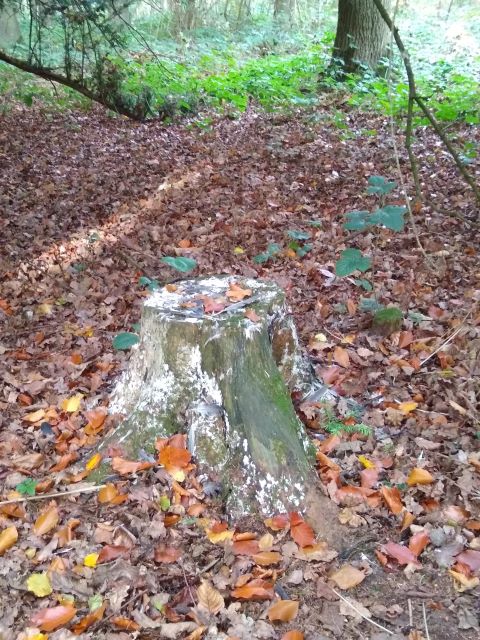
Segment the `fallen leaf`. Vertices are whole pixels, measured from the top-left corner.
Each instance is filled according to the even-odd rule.
[[[422,485],[427,485],[433,483],[434,480],[432,475],[426,470],[421,468],[415,468],[411,470],[411,471],[407,479],[407,483],[409,486]]]
[[[123,630],[128,631],[137,631],[141,629],[140,625],[134,621],[124,617],[116,616],[111,619],[112,624],[116,627]]]
[[[285,600],[280,600],[272,605],[268,610],[267,614],[270,621],[274,621],[289,622],[296,618],[298,613],[299,605],[299,601]]]
[[[75,395],[62,401],[61,406],[62,410],[68,413],[72,413],[78,411],[80,407],[81,402],[83,398],[83,394],[79,393]]]
[[[101,488],[98,493],[98,502],[102,504],[109,503],[116,498],[119,494],[118,490],[114,484],[108,483],[106,486]]]
[[[421,566],[414,554],[409,548],[394,542],[389,542],[381,547],[381,551],[393,558],[401,565],[412,564],[416,566]]]
[[[430,536],[427,530],[423,530],[416,533],[411,537],[408,544],[409,548],[416,557],[418,557],[429,543],[430,541]]]
[[[32,592],[38,597],[44,597],[50,595],[52,592],[52,586],[48,577],[47,573],[43,572],[44,573],[33,573],[28,577],[26,582],[28,591]]]
[[[240,555],[254,555],[259,553],[259,547],[258,540],[236,540],[233,542],[232,549],[233,553]]]
[[[2,555],[10,548],[15,544],[18,539],[18,532],[15,526],[11,526],[4,529],[0,534],[0,555]]]
[[[154,560],[159,563],[170,564],[175,562],[181,557],[182,553],[181,549],[174,547],[170,547],[163,543],[161,543],[155,547],[154,552]]]
[[[454,579],[454,587],[456,591],[461,592],[473,589],[480,584],[480,577],[468,577],[461,573],[450,569],[449,573]]]
[[[273,583],[262,579],[254,579],[246,584],[236,588],[231,593],[232,597],[243,600],[251,600],[260,601],[273,599],[274,596]]]
[[[91,568],[95,568],[97,566],[99,555],[98,553],[92,553],[87,555],[86,555],[83,562],[84,566]]]
[[[88,471],[92,471],[97,468],[100,464],[102,460],[102,456],[100,453],[96,453],[88,460],[85,466],[86,470]]]
[[[239,285],[235,283],[231,283],[229,288],[226,293],[228,299],[234,302],[240,302],[245,298],[251,296],[253,290],[249,289],[242,289]]]
[[[413,401],[407,401],[409,402],[404,402],[399,404],[398,406],[398,410],[404,415],[408,415],[410,413],[418,407],[418,403]]]
[[[40,630],[49,632],[64,626],[74,618],[76,614],[76,608],[71,605],[63,605],[50,608],[42,609],[33,615],[31,619],[32,624],[40,629]]]
[[[166,471],[177,481],[183,481],[184,477],[184,469],[189,465],[191,458],[191,454],[186,448],[180,448],[169,445],[167,445],[159,452],[158,462],[165,467]]]
[[[153,464],[149,462],[131,461],[124,459],[120,457],[113,457],[111,462],[111,466],[113,470],[117,473],[121,475],[127,475],[132,473],[136,473],[140,471],[152,468]]]
[[[272,564],[277,564],[283,558],[279,552],[271,551],[263,551],[252,556],[252,560],[257,564],[261,566],[268,566]]]
[[[288,527],[290,523],[290,520],[288,514],[280,514],[273,517],[265,519],[264,523],[266,526],[274,531],[279,531]]]
[[[281,640],[304,640],[304,635],[301,631],[297,630],[291,630],[287,632],[282,636]]]
[[[103,619],[104,614],[106,607],[106,603],[104,603],[85,616],[77,623],[72,627],[72,631],[77,635],[83,634],[90,627]]]
[[[106,563],[128,554],[131,548],[121,545],[105,545],[101,550],[98,556],[97,560],[97,564]]]
[[[43,513],[39,515],[34,524],[33,529],[34,533],[39,536],[44,535],[53,529],[58,524],[59,520],[59,514],[57,506],[53,504],[46,509]]]
[[[342,347],[336,346],[333,353],[333,358],[336,363],[345,368],[348,368],[350,365],[350,360],[349,355],[347,350]]]
[[[381,487],[380,492],[385,501],[390,509],[394,515],[398,515],[403,511],[404,507],[401,499],[401,495],[399,490],[395,487],[387,487],[383,486],[385,487]]]
[[[306,523],[295,511],[290,514],[290,533],[294,541],[301,547],[313,546],[315,542],[315,534],[311,526]]]
[[[456,556],[455,561],[462,564],[467,566],[473,574],[480,569],[480,551],[473,550],[471,549],[467,549]]]
[[[40,409],[32,413],[25,415],[22,419],[31,423],[39,422],[41,420],[45,417],[45,411],[44,409]]]
[[[334,581],[340,589],[345,590],[351,589],[361,583],[365,578],[365,573],[350,564],[346,564],[329,576],[330,580]]]
[[[210,613],[215,614],[219,613],[225,607],[224,599],[218,590],[213,587],[208,581],[203,580],[197,590],[197,595],[199,603],[202,607]]]

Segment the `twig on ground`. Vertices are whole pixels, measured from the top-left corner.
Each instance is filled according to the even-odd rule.
[[[107,485],[103,484],[89,487],[81,487],[74,489],[62,492],[57,492],[46,494],[41,494],[33,496],[23,496],[20,498],[16,498],[0,502],[0,506],[30,501],[35,501],[53,498],[57,498],[76,494],[96,492]]]
[[[392,631],[369,618],[364,614],[357,608],[346,598],[340,593],[333,588],[328,585],[331,590],[343,601],[355,611],[361,618],[380,629],[391,635],[396,635]]]
[[[472,314],[474,310],[475,306],[474,304],[469,311],[464,317],[461,321],[459,325],[453,333],[430,354],[420,363],[420,367],[422,366],[435,355],[440,351],[456,337],[465,325],[466,321]]]
[[[428,628],[426,612],[425,604],[423,601],[422,605],[423,611],[423,618],[426,636],[426,640],[430,640],[429,630]]]

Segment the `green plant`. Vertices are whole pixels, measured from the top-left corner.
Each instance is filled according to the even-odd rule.
[[[371,427],[363,423],[347,424],[334,416],[331,410],[325,410],[326,421],[323,426],[326,431],[333,435],[338,435],[342,433],[350,434],[357,433],[369,437],[373,432]],[[345,417],[346,421],[350,418],[354,417],[353,414]]]

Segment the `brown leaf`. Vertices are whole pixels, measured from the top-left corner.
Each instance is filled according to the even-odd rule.
[[[255,323],[257,323],[261,321],[261,317],[257,314],[253,308],[251,308],[245,310],[245,316],[251,321]]]
[[[350,365],[350,360],[349,355],[347,350],[342,347],[336,346],[333,353],[333,358],[336,363],[345,368],[348,368]]]
[[[116,627],[123,630],[128,631],[137,631],[141,629],[140,625],[134,621],[124,617],[116,616],[111,619],[112,624]]]
[[[225,607],[224,599],[218,590],[216,590],[207,580],[202,580],[201,585],[197,588],[197,593],[199,604],[210,613],[215,614],[219,613]]]
[[[153,465],[153,463],[147,462],[134,461],[130,461],[117,456],[112,458],[111,465],[112,469],[117,473],[121,475],[126,475],[139,472],[143,470],[150,469]]]
[[[288,514],[280,514],[264,520],[264,524],[269,528],[274,531],[279,531],[284,529],[288,527],[290,523],[290,520]]]
[[[118,490],[114,484],[108,483],[106,486],[101,488],[98,493],[98,502],[102,504],[109,503],[116,498],[119,494]]]
[[[301,631],[297,630],[291,630],[287,632],[282,636],[281,640],[304,640],[304,635]]]
[[[59,520],[59,514],[57,506],[54,504],[52,504],[37,518],[34,524],[33,529],[34,533],[40,536],[44,535],[53,529],[58,524]]]
[[[347,590],[356,586],[362,582],[365,578],[365,573],[350,564],[346,564],[329,576],[338,586],[340,589]]]
[[[251,540],[234,540],[232,547],[233,553],[240,555],[253,555],[258,554],[260,550],[259,547],[258,540]]]
[[[112,561],[120,557],[128,554],[130,550],[129,547],[121,545],[105,545],[100,552],[97,560],[97,564],[100,564]]]
[[[397,487],[387,487],[383,486],[380,490],[382,496],[390,509],[394,515],[398,515],[403,511],[404,507],[402,503],[400,491]]]
[[[274,596],[273,583],[262,579],[254,579],[246,584],[236,588],[231,593],[232,597],[243,600],[251,600],[260,601],[273,599]]]
[[[155,547],[154,554],[154,560],[159,563],[170,564],[175,562],[181,557],[182,553],[181,549],[174,547],[168,547],[165,543],[161,543]]]
[[[263,551],[252,556],[252,560],[257,564],[261,566],[268,566],[272,564],[277,564],[283,558],[279,552],[271,551]]]
[[[272,605],[268,610],[267,614],[270,621],[274,621],[289,622],[294,619],[295,619],[298,613],[299,605],[299,601],[285,600],[280,600]]]
[[[18,539],[18,532],[15,526],[11,526],[4,529],[0,534],[0,556],[4,554],[7,549],[11,548],[15,544]]]
[[[423,530],[416,533],[410,538],[408,547],[417,558],[429,543],[430,541],[430,536],[427,530]]]
[[[245,298],[251,296],[253,290],[249,289],[242,289],[239,285],[235,283],[231,283],[229,288],[226,294],[229,300],[233,302],[237,302],[241,301]]]
[[[380,548],[384,553],[393,558],[401,565],[412,564],[416,566],[420,566],[419,562],[413,552],[408,548],[404,546],[393,542],[389,542]]]
[[[311,526],[306,523],[297,512],[292,512],[290,515],[290,533],[294,541],[301,547],[311,546],[315,544],[315,534]]]
[[[460,563],[467,566],[473,574],[480,569],[480,551],[473,550],[471,549],[467,549],[461,553],[455,558],[456,562]]]
[[[104,614],[106,606],[106,603],[104,603],[92,612],[83,617],[79,622],[75,624],[72,628],[73,633],[79,635],[83,633],[90,627],[96,623],[103,619]]]
[[[33,615],[31,619],[31,624],[43,631],[49,632],[64,626],[73,619],[76,614],[76,609],[71,605],[63,605],[50,608],[42,609]]]

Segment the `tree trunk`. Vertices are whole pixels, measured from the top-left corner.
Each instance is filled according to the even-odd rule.
[[[372,0],[339,0],[337,28],[333,51],[333,57],[332,62],[335,67],[338,63],[344,73],[358,72],[362,67],[368,67],[373,70],[377,70],[380,59],[385,55],[389,37],[389,31],[377,10]],[[388,11],[391,5],[391,0],[385,0],[383,4]]]
[[[156,439],[180,432],[186,433],[188,445],[202,473],[221,483],[226,501],[227,513],[234,519],[250,513],[270,514],[294,510],[306,511],[314,522],[325,524],[325,514],[334,510],[329,500],[319,492],[314,468],[315,452],[292,405],[289,388],[307,388],[311,381],[310,370],[299,352],[296,333],[281,289],[272,283],[223,276],[185,281],[154,292],[145,303],[142,318],[140,342],[133,353],[127,370],[115,389],[110,409],[127,417],[102,444],[103,451],[111,444],[120,443],[127,458],[138,459],[142,451],[153,452]],[[249,292],[243,301],[230,303],[227,291],[233,290],[232,283]],[[224,309],[212,314],[203,310],[213,302],[220,307],[227,303]]]

